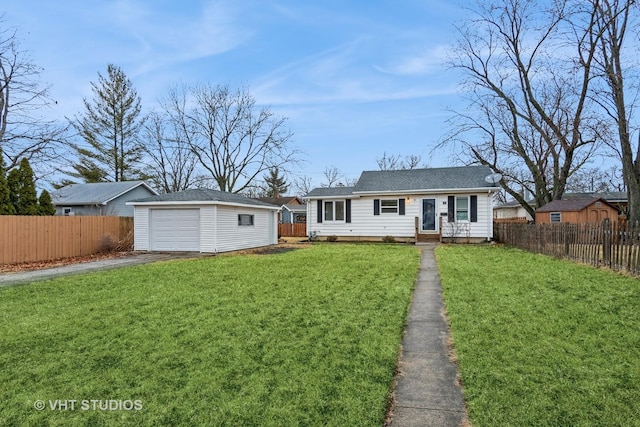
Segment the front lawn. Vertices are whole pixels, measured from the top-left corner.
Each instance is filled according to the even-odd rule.
[[[418,269],[420,253],[413,247],[398,245],[315,244],[292,252],[268,255],[236,255],[167,262],[70,277],[0,290],[0,425],[107,425],[352,426],[379,426],[383,423],[408,305]]]
[[[473,426],[640,426],[640,281],[614,273],[501,246],[439,246],[436,251],[445,300],[462,377],[465,396]]]

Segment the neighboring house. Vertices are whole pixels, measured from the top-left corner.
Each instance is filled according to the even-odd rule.
[[[610,204],[616,207],[621,214],[627,213],[628,200],[628,196],[627,192],[588,192],[580,193],[574,192],[576,193],[565,193],[561,199],[577,199],[598,198],[602,198]]]
[[[179,192],[164,194],[127,202],[135,209],[134,222],[134,249],[140,251],[188,251],[214,253],[259,247],[277,244],[277,214],[280,207],[231,193],[205,189],[193,189]]]
[[[281,223],[304,223],[306,220],[306,207],[301,199],[296,196],[283,196],[278,198],[263,197],[256,199],[263,202],[279,206],[281,206],[282,209],[279,215],[278,222]]]
[[[522,218],[527,221],[533,221],[533,217],[529,213],[518,201],[515,200],[493,207],[494,219],[497,220],[506,220],[511,219]],[[532,200],[529,205],[533,206],[534,202]]]
[[[307,199],[307,235],[323,238],[334,235],[340,240],[379,240],[389,236],[400,241],[465,239],[471,241],[486,241],[491,239],[493,234],[493,196],[500,189],[490,181],[491,170],[483,166],[435,168],[386,171],[364,171],[354,187],[316,188],[302,198]]]
[[[120,182],[113,182],[78,184],[72,184],[59,189],[51,194],[52,202],[56,209],[56,215],[65,215],[100,216],[104,215],[133,217],[133,207],[125,204],[129,201],[159,194],[143,181],[122,181]]]
[[[537,209],[535,220],[536,224],[563,223],[590,223],[599,222],[608,217],[611,221],[617,221],[619,212],[617,208],[602,198],[585,198],[583,199],[571,199],[555,200]]]

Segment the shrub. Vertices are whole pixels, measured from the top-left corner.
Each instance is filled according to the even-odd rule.
[[[336,242],[338,239],[336,235],[329,235],[331,236],[327,236],[326,240],[329,242]]]
[[[395,243],[396,241],[394,237],[390,235],[389,235],[382,237],[382,241],[385,243]]]
[[[111,235],[107,234],[100,237],[99,247],[99,251],[102,253],[114,252],[117,248],[118,247],[118,243],[115,238]]]

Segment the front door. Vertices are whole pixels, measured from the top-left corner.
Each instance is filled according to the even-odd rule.
[[[422,221],[421,232],[433,232],[437,231],[436,210],[436,198],[429,198],[427,199],[422,199]]]

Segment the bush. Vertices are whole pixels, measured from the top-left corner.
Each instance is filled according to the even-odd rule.
[[[329,242],[336,242],[338,239],[336,235],[329,235],[331,236],[327,236],[326,240]]]
[[[385,243],[395,243],[396,241],[394,237],[389,235],[382,237],[382,241]]]
[[[117,249],[118,245],[118,243],[112,235],[108,234],[100,237],[99,247],[99,251],[102,253],[106,253],[113,252]]]

